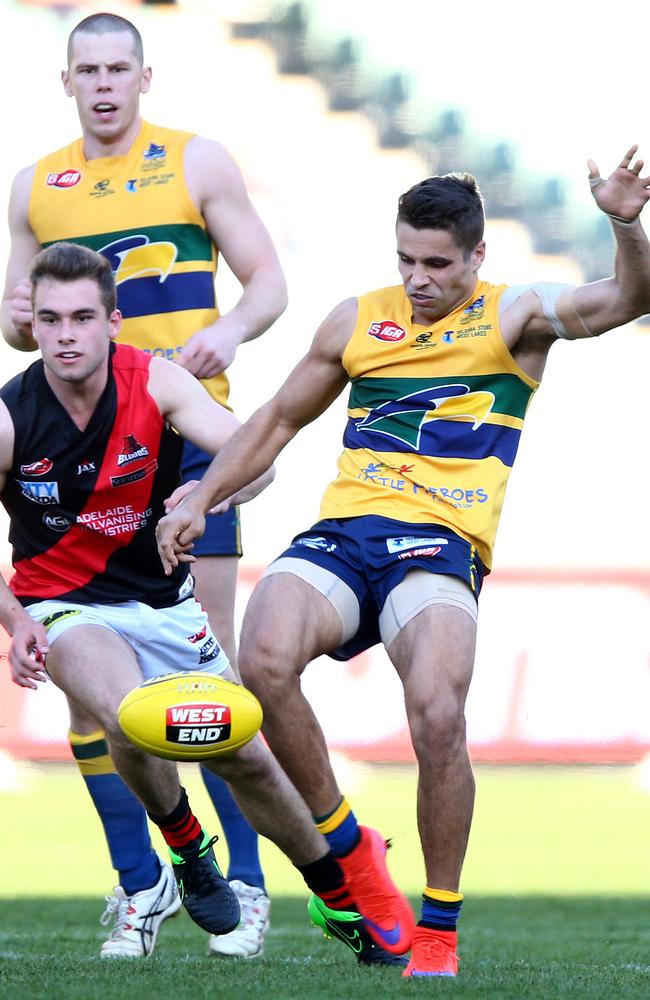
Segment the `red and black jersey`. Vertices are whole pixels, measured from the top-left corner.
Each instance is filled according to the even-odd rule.
[[[164,512],[163,502],[178,485],[183,441],[165,422],[147,387],[150,356],[127,345],[111,345],[108,382],[87,427],[81,432],[48,385],[40,359],[0,389],[0,396],[8,408],[15,428],[14,460],[0,498],[11,520],[9,539],[13,547],[14,575],[9,586],[23,605],[46,599],[63,598],[82,603],[116,603],[135,599],[156,608],[175,604],[189,570],[185,563],[166,578],[155,543],[155,526]]]

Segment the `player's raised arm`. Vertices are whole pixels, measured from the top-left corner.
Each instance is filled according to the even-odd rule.
[[[206,223],[210,236],[242,286],[242,295],[233,309],[192,336],[185,346],[179,362],[198,378],[212,377],[227,368],[233,360],[238,346],[261,335],[286,308],[287,300],[286,284],[278,256],[270,236],[250,201],[241,173],[231,156],[219,143],[195,136],[188,144],[185,153],[185,165],[188,188]]]
[[[11,244],[0,314],[0,324],[4,338],[14,348],[25,351],[37,350],[37,345],[32,336],[31,323],[32,318],[31,299],[31,287],[27,276],[32,259],[40,251],[40,246],[29,224],[28,210],[34,167],[30,166],[19,172],[13,183],[9,205],[8,215]]]
[[[640,213],[650,198],[650,176],[641,176],[643,161],[635,158],[637,147],[632,146],[611,175],[607,179],[600,177],[595,161],[589,160],[589,181],[593,196],[601,211],[610,219],[616,244],[615,268],[612,277],[584,285],[562,287],[542,283],[536,286],[537,292],[524,295],[507,311],[502,325],[506,338],[512,343],[524,334],[546,334],[552,337],[557,333],[570,340],[598,335],[625,324],[650,311],[650,244],[640,221]]]
[[[230,439],[213,462],[197,487],[183,500],[182,504],[159,522],[157,532],[159,552],[167,573],[176,565],[176,552],[181,550],[197,537],[206,511],[241,490],[272,464],[279,453],[301,428],[322,414],[343,389],[348,379],[341,362],[343,351],[354,329],[357,312],[357,299],[349,299],[337,306],[319,328],[308,354],[298,363],[276,395],[256,412]]]

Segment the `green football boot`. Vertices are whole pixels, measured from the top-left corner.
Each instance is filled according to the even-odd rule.
[[[408,964],[405,956],[392,954],[376,945],[365,928],[361,915],[357,911],[338,910],[330,909],[317,895],[311,895],[307,905],[308,913],[313,925],[321,930],[325,937],[338,939],[346,945],[355,955],[359,964],[366,965],[393,965],[402,968]]]

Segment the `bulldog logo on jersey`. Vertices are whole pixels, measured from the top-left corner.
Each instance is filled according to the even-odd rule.
[[[371,323],[367,333],[376,339],[385,342],[398,342],[404,340],[406,336],[406,332],[403,328],[391,321],[378,321]]]
[[[122,466],[138,459],[148,457],[149,453],[147,447],[139,443],[134,434],[128,434],[124,436],[122,451],[117,457],[117,465]]]

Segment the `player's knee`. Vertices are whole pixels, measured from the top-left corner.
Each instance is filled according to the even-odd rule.
[[[464,709],[464,700],[450,694],[445,697],[433,698],[427,700],[416,698],[407,703],[408,716],[414,747],[418,758],[443,759],[453,755],[465,746],[466,734],[466,725]]]
[[[258,633],[247,636],[242,633],[238,662],[243,683],[257,694],[261,693],[268,697],[274,691],[285,687],[295,676],[288,651],[284,652],[279,644],[273,641],[272,637],[266,637]]]

